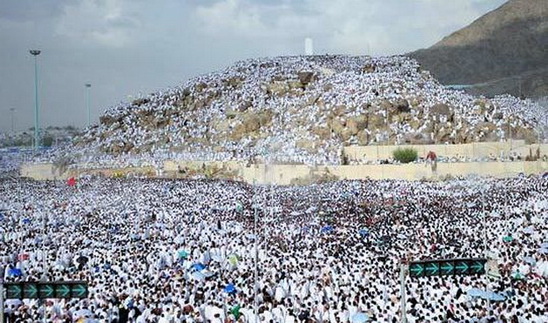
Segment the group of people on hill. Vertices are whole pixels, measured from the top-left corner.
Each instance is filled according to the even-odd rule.
[[[490,275],[408,278],[405,285],[407,322],[546,322],[548,310],[548,180],[545,175],[509,179],[469,178],[443,182],[371,181],[343,181],[299,187],[253,186],[238,182],[205,180],[194,181],[180,180],[115,179],[93,177],[80,178],[70,184],[59,181],[40,182],[10,177],[0,178],[0,251],[4,282],[84,280],[90,285],[87,299],[6,300],[3,309],[8,322],[62,322],[262,322],[401,322],[400,268],[410,261],[423,259],[486,258],[491,264]]]
[[[500,96],[489,100],[447,89],[421,69],[417,61],[402,56],[382,57],[324,56],[281,57],[241,61],[223,70],[194,78],[183,85],[150,94],[112,107],[105,111],[100,124],[91,128],[79,138],[77,145],[61,154],[85,161],[92,155],[101,165],[105,151],[121,155],[128,153],[146,156],[151,161],[184,156],[185,160],[245,161],[267,155],[280,162],[326,165],[341,164],[341,149],[344,144],[383,144],[394,138],[400,144],[404,144],[407,137],[422,133],[429,138],[435,135],[430,129],[452,129],[450,142],[456,141],[457,131],[467,128],[473,141],[506,140],[521,128],[542,132],[548,124],[548,119],[539,106],[527,100],[521,100],[508,96]],[[344,134],[334,124],[344,124],[356,116],[368,116],[369,124],[357,133]],[[387,102],[394,104],[406,103],[403,109],[410,114],[411,121],[396,121],[386,107]],[[445,104],[451,111],[440,114],[432,112],[433,106]],[[496,128],[488,133],[478,128],[488,123]],[[508,121],[514,133],[508,134]],[[495,132],[497,138],[486,138]]]

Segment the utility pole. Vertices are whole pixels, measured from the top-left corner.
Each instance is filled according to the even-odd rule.
[[[255,252],[254,259],[254,301],[255,323],[258,323],[258,232],[257,228],[258,220],[257,206],[255,201],[253,204],[254,208],[254,250]],[[254,184],[254,190],[256,188]],[[253,183],[255,184],[255,179]]]
[[[482,187],[482,192],[483,190],[484,194],[482,194],[482,219],[484,230],[484,255],[487,259],[488,255],[488,244],[487,240],[488,238],[487,231],[488,233],[487,226],[487,216],[485,207],[486,203],[486,197],[485,199],[486,194],[490,189],[489,185]],[[486,291],[490,293],[490,285],[489,276],[487,272],[485,273],[486,283]],[[487,299],[489,312],[491,309],[491,302],[488,296]]]
[[[388,145],[389,139],[389,114],[388,107],[386,107],[385,110],[385,118],[386,116],[385,126],[386,132],[385,145]]]
[[[1,323],[5,322],[4,319],[4,279],[3,274],[0,278],[0,321]],[[0,268],[3,270],[0,272],[4,273],[5,268],[3,266],[1,267]]]
[[[34,131],[34,149],[37,150],[40,145],[39,134],[39,108],[38,85],[38,73],[37,56],[42,52],[39,50],[29,50],[30,54],[34,56],[35,74],[35,98]]]
[[[15,111],[15,108],[10,108],[11,116],[11,145],[14,146],[15,146],[15,125],[14,127],[15,121],[14,121],[15,119],[14,115]]]
[[[511,123],[509,118],[508,120],[508,134],[509,150],[508,156],[509,158],[512,149],[512,145],[511,128]]]
[[[15,108],[10,108],[11,116],[11,132],[13,135],[15,130],[14,121],[15,120],[14,117]]]
[[[45,282],[47,279],[47,252],[46,247],[47,227],[47,218],[45,214],[46,213],[42,213],[43,221],[43,236],[42,240],[43,254],[43,269],[42,278]]]
[[[403,323],[407,323],[406,312],[406,291],[405,287],[406,283],[406,277],[407,265],[402,262],[400,265],[400,282],[401,304],[401,322]]]

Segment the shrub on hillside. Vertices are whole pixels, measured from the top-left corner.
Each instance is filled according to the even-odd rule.
[[[393,152],[393,158],[401,163],[407,163],[415,161],[418,157],[418,153],[416,149],[410,148],[399,148],[394,151]]]

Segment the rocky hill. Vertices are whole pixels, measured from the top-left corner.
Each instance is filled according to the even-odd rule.
[[[100,119],[100,123],[76,139],[72,151],[88,156],[103,153],[112,155],[133,154],[164,156],[169,153],[188,160],[259,160],[266,155],[278,162],[317,164],[337,164],[341,162],[341,148],[346,145],[446,143],[462,143],[497,140],[510,136],[535,142],[538,130],[548,123],[547,117],[534,103],[507,96],[487,99],[445,89],[413,60],[405,57],[298,56],[248,60],[237,63],[223,70],[195,78],[180,86],[155,93],[109,108]]]
[[[489,96],[504,93],[510,93],[517,96],[536,97],[548,95],[548,0],[510,0],[499,8],[481,17],[468,26],[453,33],[428,49],[421,49],[408,55],[417,59],[422,66],[431,72],[442,84],[474,85],[466,89],[476,94],[481,93]]]

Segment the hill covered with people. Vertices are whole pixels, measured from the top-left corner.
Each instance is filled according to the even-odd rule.
[[[238,62],[222,70],[194,78],[182,85],[142,96],[132,101],[111,107],[100,117],[100,124],[91,128],[76,140],[72,151],[89,155],[151,154],[156,156],[176,153],[183,159],[206,160],[252,160],[267,155],[279,161],[313,164],[341,164],[341,147],[349,145],[452,143],[496,141],[510,137],[534,142],[548,122],[540,107],[530,101],[504,96],[488,99],[446,89],[414,60],[402,56],[384,57],[322,55],[252,59]]]

